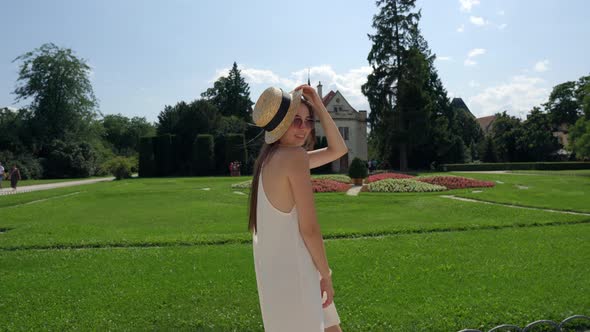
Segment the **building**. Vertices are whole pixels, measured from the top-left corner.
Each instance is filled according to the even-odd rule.
[[[351,162],[356,157],[366,161],[368,157],[367,136],[367,111],[363,110],[358,111],[350,105],[343,95],[338,91],[330,91],[327,95],[323,96],[322,86],[320,81],[317,87],[318,94],[323,101],[325,107],[338,128],[348,148],[348,153],[332,163],[332,171],[336,173],[346,173]],[[319,119],[316,119],[315,130],[316,136],[325,136],[324,131]]]

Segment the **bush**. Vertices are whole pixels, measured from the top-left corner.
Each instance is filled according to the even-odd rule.
[[[362,160],[357,157],[355,157],[352,161],[350,166],[349,169],[348,175],[352,178],[363,178],[363,179],[367,177],[368,173],[366,162]]]
[[[430,192],[443,191],[448,189],[442,186],[434,185],[413,180],[409,179],[390,179],[392,178],[369,183],[367,187],[369,191],[374,192]]]
[[[141,137],[139,144],[139,167],[138,171],[140,177],[152,177],[156,175],[156,166],[153,145],[153,137]]]
[[[102,166],[103,170],[115,176],[117,180],[119,180],[127,178],[131,178],[132,170],[137,168],[137,159],[133,157],[124,157],[118,156],[106,162]]]
[[[193,158],[193,171],[195,175],[211,175],[215,166],[214,145],[214,139],[212,135],[206,134],[198,135],[195,140]]]
[[[5,169],[6,174],[8,174],[12,168],[15,163],[20,172],[22,179],[38,179],[42,177],[43,171],[40,161],[31,154],[25,153],[16,156],[10,151],[0,151],[0,161]]]
[[[53,140],[49,146],[47,157],[42,160],[44,172],[44,177],[49,178],[77,178],[88,177],[95,174],[97,170],[96,165],[97,154],[90,144],[83,142],[66,142],[59,140]]]

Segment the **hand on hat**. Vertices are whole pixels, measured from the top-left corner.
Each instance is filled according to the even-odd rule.
[[[314,88],[312,86],[305,84],[295,87],[295,91],[300,90],[301,88],[303,97],[309,102],[311,103],[315,110],[317,105],[323,105],[323,103],[321,99]]]

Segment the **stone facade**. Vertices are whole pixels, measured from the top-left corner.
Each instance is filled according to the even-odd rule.
[[[353,108],[339,91],[331,91],[323,97],[321,81],[317,89],[319,96],[322,98],[324,105],[338,128],[349,150],[348,153],[332,163],[332,171],[336,173],[346,173],[351,162],[356,157],[366,161],[368,158],[367,135],[367,111],[364,110],[358,111]],[[316,118],[315,131],[315,136],[325,136],[322,125]]]

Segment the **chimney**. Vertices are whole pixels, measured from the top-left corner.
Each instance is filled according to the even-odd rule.
[[[323,99],[322,87],[323,87],[321,83],[321,81],[319,81],[319,83],[317,87],[317,91],[320,98]]]

